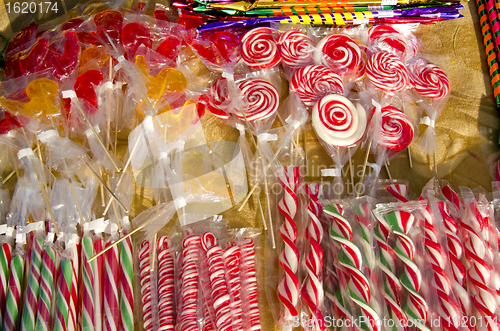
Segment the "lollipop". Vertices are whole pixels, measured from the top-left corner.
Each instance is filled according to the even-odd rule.
[[[300,68],[313,63],[313,59],[312,52],[314,48],[313,42],[305,33],[298,31],[290,30],[280,36],[277,41],[282,63],[294,69]]]
[[[317,46],[314,55],[314,62],[319,65],[323,65],[332,69],[342,75],[352,73],[356,73],[362,69],[363,63],[363,59],[362,52],[356,41],[347,36],[341,35],[330,35],[321,40]]]
[[[449,93],[449,81],[447,76],[439,67],[429,62],[421,60],[414,63],[409,67],[410,80],[416,91],[423,96],[433,99],[444,99]]]
[[[395,55],[388,53],[377,53],[369,58],[366,69],[366,73],[369,79],[375,86],[388,94],[392,95],[409,87],[409,77],[407,69],[401,60]]]
[[[209,99],[208,104],[208,108],[211,113],[215,116],[224,120],[229,118],[229,114],[224,110],[228,108],[229,100],[229,94],[227,82],[227,78],[221,78],[212,85],[209,92],[208,99]]]
[[[311,107],[315,104],[318,99],[329,94],[343,94],[344,90],[343,86],[343,82],[340,76],[331,69],[321,66],[311,65],[300,69],[293,75],[290,87],[291,90],[296,92],[301,100],[306,106]]]
[[[367,122],[366,115],[363,107],[359,105],[355,106],[346,98],[342,96],[331,94],[320,99],[313,108],[312,121],[314,128],[319,137],[327,143],[331,145],[346,147],[354,144],[359,141],[364,133]]]
[[[369,42],[377,49],[395,54],[405,61],[413,57],[418,50],[415,38],[407,37],[401,32],[389,25],[377,25],[369,29],[368,36]]]
[[[280,57],[277,51],[277,46],[273,34],[273,30],[269,28],[256,28],[247,32],[242,39],[242,48],[241,55],[245,64],[252,68],[260,69],[271,68],[280,63]]]
[[[386,106],[381,109],[382,117],[382,125],[379,140],[379,144],[386,148],[391,152],[396,153],[406,149],[411,143],[413,139],[414,133],[413,125],[407,115],[397,108],[390,106]]]
[[[234,114],[241,119],[245,118],[249,121],[261,120],[269,117],[275,113],[278,108],[280,99],[278,91],[272,84],[266,81],[258,79],[249,79],[238,83],[237,85],[242,94],[244,113],[245,111],[245,116],[238,110]]]

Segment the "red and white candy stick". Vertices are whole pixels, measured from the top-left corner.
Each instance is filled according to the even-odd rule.
[[[12,256],[12,249],[9,243],[3,243],[0,248],[0,307],[0,320],[4,320],[2,314],[5,306],[6,298],[8,290],[8,283],[10,272],[10,263]]]
[[[389,184],[385,186],[386,191],[397,199],[398,201],[403,202],[408,202],[407,195],[407,189],[408,189],[407,185],[401,184]]]
[[[249,31],[243,36],[241,54],[242,59],[245,64],[252,68],[260,69],[271,68],[280,63],[280,57],[277,50],[277,45],[273,35],[273,29],[263,27],[261,28],[255,28]]]
[[[451,281],[446,271],[446,255],[439,241],[439,233],[435,225],[433,213],[431,205],[426,202],[426,207],[423,212],[425,235],[424,240],[424,244],[427,260],[432,267],[432,278],[431,285],[437,295],[439,302],[439,308],[437,312],[441,318],[441,322],[445,330],[454,331],[459,331],[455,321],[462,321],[462,314],[459,306],[453,297]],[[421,196],[420,200],[425,201]]]
[[[158,253],[159,275],[158,285],[159,317],[159,330],[174,330],[174,259],[172,253],[172,244],[170,238],[162,235],[158,240]]]
[[[82,287],[81,304],[81,324],[83,330],[94,330],[94,311],[95,313],[94,300],[95,295],[94,291],[95,271],[95,266],[94,262],[89,263],[87,262],[94,254],[94,247],[92,235],[86,234],[82,238]]]
[[[366,68],[366,73],[368,78],[373,85],[388,94],[391,95],[409,88],[410,84],[409,75],[407,69],[401,60],[397,56],[390,53],[383,53],[376,53],[369,58]]]
[[[341,77],[333,70],[324,66],[314,65],[310,65],[297,70],[293,76],[290,85],[290,90],[295,92],[306,106],[311,107],[322,97],[329,94],[337,94],[342,95],[344,92],[344,85]]]
[[[310,245],[309,250],[305,258],[305,262],[307,274],[302,291],[302,296],[311,313],[312,317],[314,317],[316,326],[321,330],[325,329],[325,323],[323,315],[320,309],[321,304],[324,296],[322,274],[322,270],[324,266],[324,257],[323,250],[320,245],[323,238],[323,228],[320,220],[322,212],[322,208],[319,202],[319,196],[321,193],[321,186],[317,184],[306,184],[305,191],[309,199],[308,208],[308,214],[310,222],[306,230],[306,237]]]
[[[104,254],[95,259],[94,287],[94,326],[96,331],[102,331],[102,315],[103,311],[104,291],[103,289],[104,285]],[[102,237],[97,237],[94,241],[94,252],[101,252],[104,248],[104,243]]]
[[[183,262],[181,280],[181,298],[180,327],[180,331],[199,331],[199,326],[197,321],[198,315],[198,304],[199,274],[197,266],[201,249],[201,239],[199,235],[191,234],[183,239],[182,246],[183,247],[182,258]]]
[[[242,273],[244,276],[242,280],[242,297],[244,305],[243,306],[244,311],[243,318],[250,331],[260,331],[261,329],[258,301],[257,275],[255,265],[255,245],[252,239],[248,238],[241,243],[241,251],[240,262]]]
[[[295,30],[291,30],[284,33],[278,38],[277,42],[282,63],[293,69],[297,69],[313,63],[313,56],[314,46],[313,42],[305,33]]]
[[[151,252],[150,245],[149,241],[145,240],[140,244],[139,257],[140,279],[141,290],[142,308],[143,317],[142,315],[143,322],[143,326],[145,331],[153,331],[153,319],[152,294],[151,269]]]
[[[243,312],[242,308],[241,287],[241,278],[240,261],[241,251],[240,247],[230,242],[224,251],[223,255],[228,281],[228,288],[232,301],[233,329],[234,331],[243,330],[243,321],[242,316]]]
[[[116,331],[120,330],[120,318],[121,320],[119,301],[119,270],[120,272],[119,263],[119,252],[118,245],[115,245],[105,253],[105,263],[104,286],[104,309],[103,330],[108,331]]]
[[[209,269],[211,289],[213,298],[213,304],[216,316],[216,322],[217,330],[222,331],[228,331],[232,329],[232,325],[231,317],[232,313],[230,303],[229,289],[226,284],[225,271],[223,259],[223,252],[214,234],[208,232],[202,235],[201,245],[206,255]]]
[[[279,299],[282,304],[281,321],[286,326],[294,317],[298,316],[298,310],[297,308],[299,296],[299,280],[297,275],[299,263],[299,253],[296,242],[298,237],[297,225],[294,220],[299,204],[297,193],[300,177],[300,169],[297,167],[287,167],[283,178],[279,177],[284,190],[284,196],[279,202],[278,208],[284,219],[279,231],[284,244],[283,250],[279,256],[279,263],[284,272],[284,276],[280,281],[278,287],[278,295]]]
[[[491,278],[491,274],[494,270],[489,260],[491,256],[490,248],[486,234],[489,230],[489,215],[483,215],[479,209],[475,199],[472,199],[466,203],[465,213],[462,219],[461,225],[462,231],[462,240],[464,243],[465,252],[467,275],[467,279],[471,285],[468,289],[470,295],[472,296],[475,308],[479,316],[484,316],[484,327],[489,331],[494,331],[499,330],[498,321],[498,316],[494,313],[498,308],[496,293],[496,289],[492,288],[490,282]]]
[[[69,248],[70,253],[71,251],[72,263],[72,273],[71,296],[69,309],[69,313],[68,330],[72,331],[77,329],[78,315],[77,308],[78,304],[79,286],[79,274],[80,252],[80,239],[78,235],[74,235],[70,241]]]

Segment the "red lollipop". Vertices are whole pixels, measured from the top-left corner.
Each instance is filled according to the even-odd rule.
[[[74,29],[80,26],[84,21],[83,19],[77,18],[73,18],[75,19],[71,19],[62,24],[61,29],[61,31],[65,31],[70,29]]]
[[[161,43],[157,48],[156,51],[157,52],[163,56],[171,60],[174,60],[177,56],[179,54],[180,50],[179,50],[181,43],[180,39],[175,36],[167,36]]]
[[[133,58],[139,47],[143,45],[148,48],[152,47],[151,33],[149,28],[142,24],[137,22],[133,22],[125,25],[122,31],[122,39],[123,45],[129,48],[129,52],[127,52],[128,58]]]
[[[4,117],[0,120],[0,134],[6,134],[13,129],[21,127],[21,125],[15,116],[12,116],[9,112],[5,112],[3,113]]]
[[[58,80],[72,73],[76,67],[79,59],[80,47],[78,43],[78,39],[74,31],[70,30],[63,33],[65,38],[62,55],[56,43],[52,43],[49,47],[47,55],[41,69],[54,68],[54,75]]]
[[[94,22],[97,27],[97,35],[107,42],[109,37],[113,43],[117,43],[120,41],[122,29],[123,17],[121,13],[117,11],[112,10],[109,10],[96,14],[94,18]]]
[[[498,162],[497,162],[495,174],[495,180],[499,182],[500,182],[500,161]]]
[[[79,99],[83,99],[93,107],[83,107],[87,112],[87,114],[92,115],[97,111],[98,105],[98,97],[95,88],[100,85],[103,81],[103,77],[100,71],[96,70],[89,70],[77,77],[74,85],[74,89],[76,94]],[[66,112],[66,116],[69,117],[70,113],[71,99],[64,99],[64,107]]]
[[[220,31],[212,34],[209,39],[214,45],[219,53],[226,62],[236,62],[239,58],[239,47],[240,41],[237,35],[231,32],[227,31]]]

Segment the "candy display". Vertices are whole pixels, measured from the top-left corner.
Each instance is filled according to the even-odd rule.
[[[499,237],[487,193],[461,188],[461,195],[440,179],[434,163],[423,164],[420,156],[436,154],[435,123],[455,88],[446,73],[446,60],[425,55],[415,34],[419,23],[431,23],[460,17],[460,3],[418,3],[255,1],[177,1],[170,7],[156,4],[153,17],[147,14],[145,3],[110,4],[58,25],[29,25],[8,42],[0,87],[0,150],[3,184],[0,194],[0,320],[4,330],[180,330],[255,331],[272,329],[318,331],[353,327],[329,324],[356,320],[362,330],[409,329],[458,331],[475,328],[471,320],[484,317],[478,329],[498,330],[500,281]],[[434,168],[435,177],[415,200],[410,170],[405,181],[392,178],[388,168],[398,154],[415,147],[421,167]],[[315,163],[322,153],[332,161],[329,167]],[[391,320],[403,325],[381,326],[382,320]],[[386,166],[388,181],[380,172]],[[318,165],[318,175],[308,172]],[[455,324],[467,318],[466,326]]]

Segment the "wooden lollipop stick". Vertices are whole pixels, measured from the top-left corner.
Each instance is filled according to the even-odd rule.
[[[388,175],[390,181],[392,181],[392,176],[391,176],[387,162],[385,162],[385,168]]]

